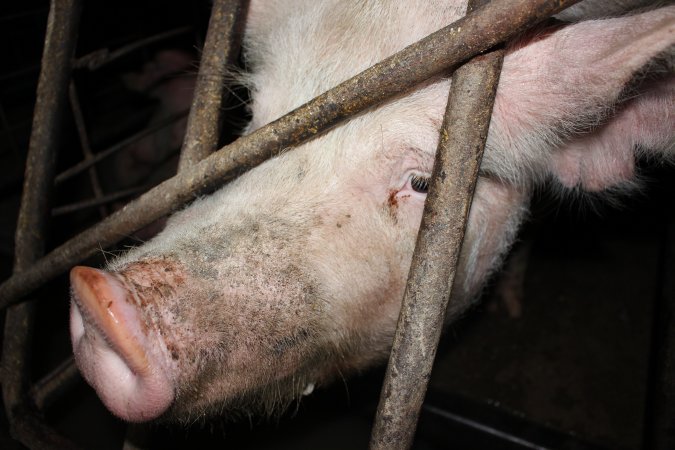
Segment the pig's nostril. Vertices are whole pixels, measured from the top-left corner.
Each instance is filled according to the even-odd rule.
[[[74,345],[81,339],[84,334],[84,326],[83,319],[81,313],[75,301],[71,302],[70,317],[70,325],[71,339]]]
[[[143,421],[158,417],[170,406],[174,397],[172,384],[161,361],[153,352],[150,342],[154,342],[143,331],[141,320],[135,307],[126,300],[130,293],[118,279],[104,271],[85,267],[76,267],[71,270],[71,281],[73,302],[71,308],[71,335],[76,361],[85,378],[97,391],[101,398],[111,411],[123,419],[131,421]]]
[[[103,271],[87,267],[78,266],[73,268],[70,275],[76,307],[82,307],[82,312],[97,330],[109,340],[111,344],[128,365],[133,372],[142,375],[149,365],[144,349],[139,345],[138,338],[133,331],[138,320],[134,312],[126,302],[127,291],[118,280]]]

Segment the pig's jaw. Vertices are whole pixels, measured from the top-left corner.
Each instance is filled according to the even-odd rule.
[[[174,389],[160,358],[152,351],[151,338],[142,331],[141,320],[135,308],[126,300],[124,289],[115,277],[100,270],[77,266],[71,272],[72,295],[70,324],[73,349],[77,363],[85,379],[93,386],[104,403],[114,414],[127,421],[140,422],[154,419],[163,414],[174,400]]]

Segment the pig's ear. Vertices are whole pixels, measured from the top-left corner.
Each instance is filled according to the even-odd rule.
[[[675,5],[639,14],[601,20],[591,20],[565,26],[534,36],[525,37],[511,46],[506,57],[495,106],[496,127],[500,129],[500,139],[509,142],[515,160],[530,159],[522,165],[535,167],[537,157],[541,163],[542,148],[564,147],[564,143],[607,125],[626,107],[630,107],[631,102],[626,100],[628,96],[647,95],[651,85],[664,92],[664,77],[667,85],[672,85],[673,49],[675,45]],[[664,114],[664,118],[671,117],[670,123],[664,123],[667,133],[673,136],[672,112],[667,110],[673,106],[673,90],[670,89],[670,101],[654,102],[647,118]],[[661,61],[661,82],[639,82],[637,75],[651,73],[656,60]],[[576,175],[567,173],[566,185],[580,182]],[[637,125],[631,130],[623,128],[625,132],[649,133],[648,127],[640,131]],[[647,109],[644,103],[638,106],[643,111]],[[536,170],[547,170],[540,166]]]
[[[504,72],[500,85],[501,94],[507,95],[508,107],[533,124],[543,124],[547,121],[569,120],[574,121],[581,111],[585,115],[596,115],[619,100],[620,95],[634,75],[675,43],[675,6],[635,15],[601,20],[586,21],[564,27],[548,35],[518,42],[511,49],[504,63]]]

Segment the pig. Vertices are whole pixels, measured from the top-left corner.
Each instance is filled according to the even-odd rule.
[[[284,151],[212,194],[199,199],[170,218],[165,229],[153,239],[110,262],[104,270],[78,266],[72,269],[71,337],[76,361],[83,375],[112,413],[127,421],[170,420],[192,421],[211,415],[274,414],[322,384],[386,360],[390,348],[422,213],[449,87],[449,74],[443,74],[289,151]],[[575,195],[585,191],[622,192],[639,184],[634,159],[645,156],[667,161],[673,158],[675,136],[673,54],[675,42],[675,6],[628,2],[602,13],[609,2],[590,1],[508,43],[485,151],[446,320],[451,321],[475,301],[486,279],[497,269],[527,215],[531,192],[544,185]],[[464,1],[255,0],[250,3],[243,43],[247,70],[240,81],[250,89],[251,120],[244,133],[250,133],[404,47],[463,16]]]

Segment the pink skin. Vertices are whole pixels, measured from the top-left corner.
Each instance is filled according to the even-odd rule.
[[[667,148],[671,133],[675,130],[675,76],[650,84],[642,94],[628,101],[618,113],[596,131],[571,142],[553,155],[552,171],[563,185],[570,188],[578,186],[586,190],[598,192],[613,186],[632,181],[635,175],[634,149]]]
[[[107,272],[83,268],[73,269],[72,335],[77,364],[109,408],[125,420],[138,421],[161,417],[181,417],[189,420],[211,412],[268,412],[301,396],[306,388],[383,361],[390,348],[425,196],[411,188],[411,177],[430,173],[449,81],[436,78],[412,93],[367,112],[289,152],[277,156],[171,217],[162,234],[110,263]],[[621,94],[633,75],[675,40],[675,7],[635,16],[558,27],[510,46],[505,60],[482,168],[470,217],[448,317],[452,319],[465,310],[508,249],[526,212],[531,187],[551,174],[566,185],[598,190],[632,176],[633,145],[653,145],[664,154],[672,148],[672,78],[640,86],[642,98],[625,101]],[[252,3],[248,45],[252,71],[252,131],[410,42],[410,29],[421,36],[456,18],[457,9],[447,2],[409,1],[398,4],[305,1],[306,9],[335,6],[345,22],[336,27],[334,10],[315,12],[318,17],[289,14],[288,1]],[[382,46],[364,46],[363,32],[370,40],[372,23],[381,26]],[[396,16],[375,21],[363,11]],[[433,17],[438,23],[424,25],[418,17]]]

